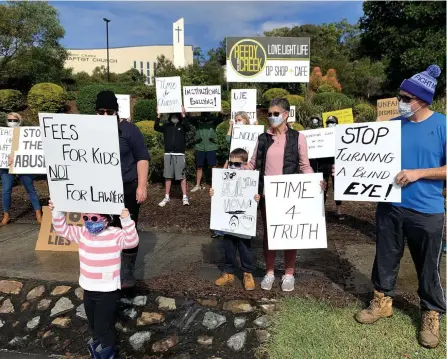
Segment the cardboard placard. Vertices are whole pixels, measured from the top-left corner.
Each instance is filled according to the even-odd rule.
[[[377,101],[377,121],[387,121],[391,119],[399,117],[400,115],[398,111],[398,101],[397,97],[395,97],[391,98],[381,99]]]
[[[257,119],[257,112],[256,108],[257,98],[257,89],[233,89],[231,92],[231,118],[233,122],[237,112],[242,111],[247,113],[250,119],[250,124],[254,124]]]
[[[291,105],[290,107],[289,116],[287,120],[288,123],[291,123],[296,122],[296,106]]]
[[[300,131],[306,138],[308,149],[308,159],[321,158],[334,157],[335,153],[335,130],[333,127],[331,128],[316,129]]]
[[[128,120],[132,117],[131,116],[130,95],[117,94],[114,96],[116,96],[118,103],[118,107],[119,111],[118,111],[120,119],[124,119]]]
[[[178,75],[175,77],[167,77],[155,78],[156,84],[156,91],[158,110],[159,114],[166,113],[182,113],[182,102],[181,79]]]
[[[185,112],[221,112],[221,85],[215,86],[183,86],[183,100]]]
[[[46,174],[44,153],[43,149],[40,126],[27,126],[14,129],[11,151],[11,156],[13,161],[9,169],[9,173],[14,174]]]
[[[47,205],[42,208],[43,214],[42,221],[38,238],[35,249],[37,251],[47,251],[70,252],[78,252],[78,243],[71,242],[67,239],[56,235],[55,231],[52,224],[52,214]],[[68,225],[72,225],[83,226],[84,222],[80,213],[66,213],[66,221]]]
[[[4,168],[5,169],[9,167],[8,164],[8,160],[11,153],[12,142],[13,138],[13,128],[8,128],[0,127],[0,168]]]
[[[337,111],[326,112],[322,114],[323,120],[323,126],[326,127],[326,121],[329,116],[333,116],[337,117],[338,121],[338,124],[349,124],[354,123],[354,119],[353,115],[352,108],[348,108],[348,109],[337,110]]]
[[[248,160],[250,161],[257,143],[259,135],[264,132],[264,126],[260,125],[234,125],[232,134],[230,151],[239,148],[245,149],[248,153]]]

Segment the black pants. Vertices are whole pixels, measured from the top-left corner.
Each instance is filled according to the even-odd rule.
[[[97,292],[84,290],[84,305],[89,324],[92,334],[94,340],[99,340],[102,348],[110,347],[114,348],[116,341],[116,333],[115,329],[116,313],[118,307],[119,293],[118,291],[108,292]]]
[[[420,298],[420,307],[424,310],[432,310],[442,313],[446,310],[445,294],[441,284],[440,269],[442,242],[444,227],[444,214],[425,214],[384,203],[379,203],[377,207],[376,222],[377,241],[376,246],[376,255],[372,272],[372,282],[376,290],[388,296],[394,296],[400,261],[404,252],[404,235],[407,239],[409,248],[417,273],[419,283],[418,294]]]
[[[223,238],[224,243],[225,257],[224,272],[233,274],[235,272],[236,262],[236,255],[238,248],[241,264],[241,268],[244,272],[249,273],[253,273],[253,255],[251,245],[251,238],[246,239],[237,237],[232,235],[225,234]]]

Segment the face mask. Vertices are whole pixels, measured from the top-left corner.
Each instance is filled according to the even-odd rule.
[[[101,220],[94,222],[90,220],[84,222],[87,230],[90,234],[97,234],[103,231],[107,226],[107,221],[101,219]]]
[[[272,116],[268,118],[271,125],[275,127],[281,125],[283,121],[283,118],[281,113],[279,116]]]
[[[421,105],[417,110],[413,111],[412,112],[411,107],[412,103],[408,103],[401,101],[399,101],[398,106],[398,110],[399,114],[403,117],[408,118],[412,116],[418,111],[423,107]]]
[[[325,125],[329,128],[330,127],[334,127],[337,125],[334,123],[328,123]]]
[[[179,121],[179,119],[177,118],[172,118],[171,121],[172,123],[177,124]]]
[[[20,125],[21,124],[17,121],[9,121],[7,122],[8,126],[8,127],[15,128],[19,127]]]
[[[244,122],[242,121],[237,121],[236,124],[239,125],[244,125]]]

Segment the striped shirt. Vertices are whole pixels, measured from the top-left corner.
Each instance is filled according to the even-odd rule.
[[[121,262],[121,253],[122,249],[127,249],[136,247],[139,242],[139,237],[135,226],[135,222],[129,217],[125,218],[121,218],[122,229],[117,227],[109,227],[97,234],[90,234],[84,226],[67,225],[64,212],[53,211],[53,224],[56,234],[78,244],[79,246],[80,272],[79,283],[82,288],[89,291],[108,292],[121,289],[121,280],[120,276]]]

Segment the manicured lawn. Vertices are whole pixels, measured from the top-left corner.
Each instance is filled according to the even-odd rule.
[[[430,350],[420,347],[417,341],[417,328],[419,324],[419,312],[405,313],[394,309],[393,317],[381,320],[372,325],[362,325],[356,322],[353,317],[359,307],[337,308],[329,304],[306,299],[288,298],[281,301],[280,310],[272,315],[272,336],[270,340],[261,351],[266,351],[271,359],[434,359],[446,358],[445,335],[445,319],[441,320],[442,326],[441,344],[435,350]]]

